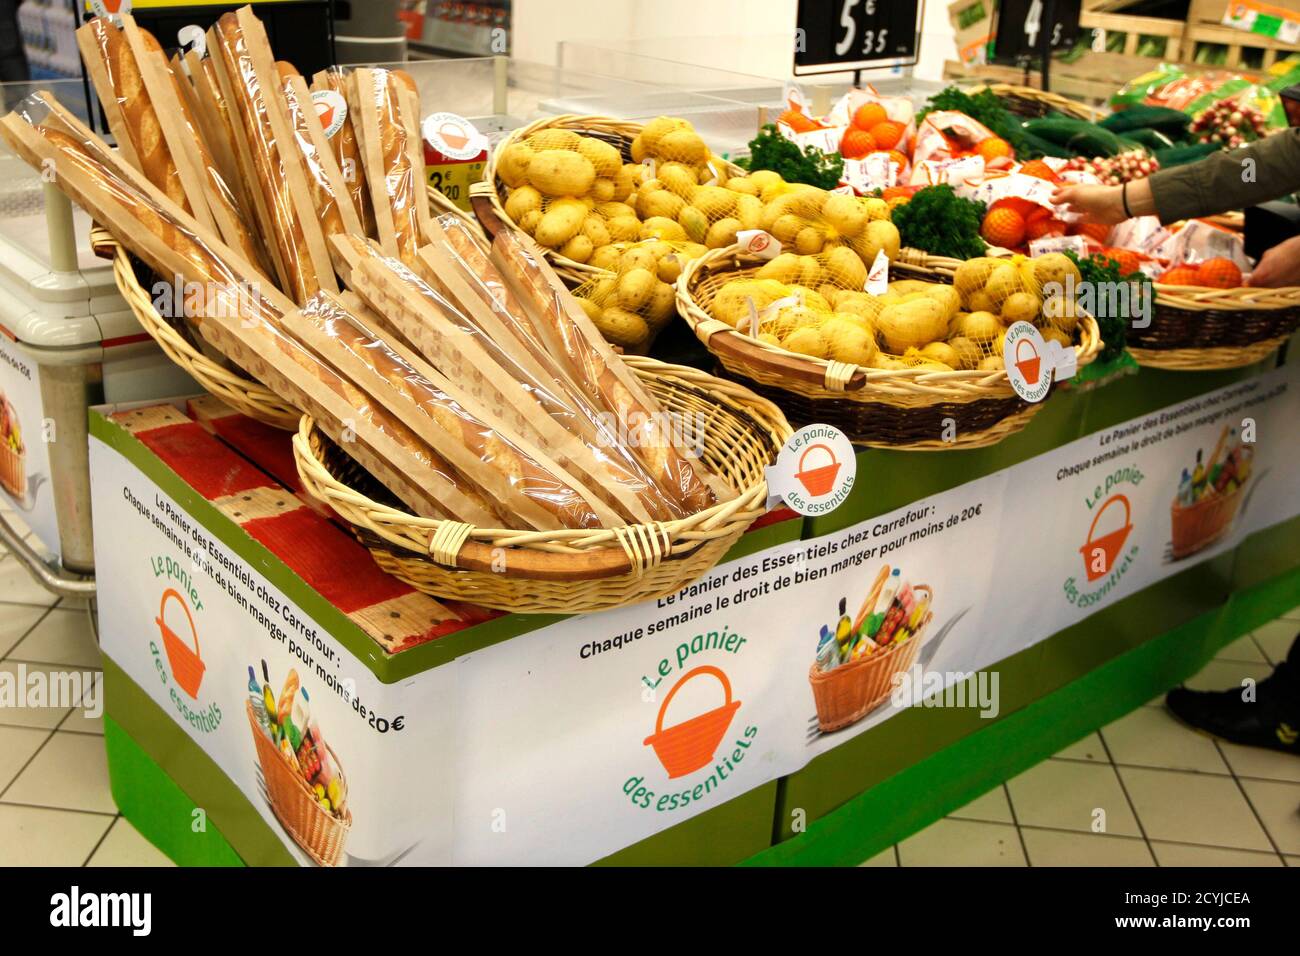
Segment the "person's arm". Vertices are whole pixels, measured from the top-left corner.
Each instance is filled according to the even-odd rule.
[[[1064,186],[1057,189],[1052,198],[1054,203],[1065,204],[1088,220],[1112,225],[1132,216],[1157,215],[1164,224],[1209,215],[1270,201],[1300,189],[1300,129],[1289,128],[1237,150],[1216,153],[1199,162],[1158,172],[1151,177],[1127,184],[1128,215],[1124,209],[1125,187],[1116,186]]]

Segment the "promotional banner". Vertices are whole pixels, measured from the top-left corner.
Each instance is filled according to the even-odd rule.
[[[219,763],[303,861],[356,865],[406,863],[589,863],[802,767],[815,757],[924,699],[1000,715],[996,663],[1183,568],[1234,546],[1247,534],[1300,514],[1300,399],[1293,365],[1091,435],[1021,464],[819,538],[785,544],[721,566],[675,594],[635,606],[577,617],[483,648],[399,684],[382,685],[318,624],[169,500],[121,455],[95,442],[96,541],[139,540],[143,548],[100,592],[104,649]],[[298,837],[314,812],[298,792],[311,793],[337,839],[333,853]],[[859,470],[856,487],[870,490],[871,474]]]
[[[50,470],[47,443],[57,439],[52,421],[46,421],[41,398],[38,367],[15,342],[0,334],[0,492],[45,546],[57,555],[59,550],[58,526],[50,480]]]

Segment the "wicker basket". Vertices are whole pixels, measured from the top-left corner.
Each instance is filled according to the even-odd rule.
[[[481,238],[485,238],[484,231],[475,216],[450,200],[440,191],[429,185],[427,191],[432,216],[451,215],[460,220],[472,230],[473,234]]]
[[[862,719],[888,700],[893,689],[894,675],[908,671],[915,663],[925,634],[933,614],[928,614],[911,638],[900,644],[892,644],[884,649],[837,666],[829,671],[821,671],[815,662],[808,672],[820,728],[824,733],[839,730]],[[914,589],[933,594],[927,585],[915,585]]]
[[[1041,118],[1054,111],[1075,118],[1095,123],[1106,115],[1106,111],[1067,98],[1057,94],[1026,86],[1000,83],[992,83],[972,87],[967,92],[973,94],[988,88],[998,97],[1009,112],[1024,119]]]
[[[775,400],[795,424],[828,423],[842,429],[855,444],[912,450],[945,450],[990,446],[1024,427],[1042,405],[1027,403],[1016,395],[1004,370],[935,372],[921,369],[875,370],[798,355],[753,339],[712,318],[706,310],[723,282],[751,274],[760,261],[735,246],[710,252],[686,265],[677,284],[678,310],[727,371],[746,380],[760,393]],[[1094,360],[1102,345],[1095,320],[1086,315],[1080,320],[1081,342],[1075,349],[1079,368]],[[955,440],[942,440],[956,422]]]
[[[95,226],[91,234],[91,244],[98,254],[112,257],[115,281],[122,295],[146,332],[150,334],[166,355],[208,391],[239,412],[277,428],[293,430],[302,414],[259,382],[229,370],[203,354],[186,335],[164,319],[157,311],[143,283],[149,282],[147,267],[134,258],[104,229]]]
[[[342,817],[335,816],[321,806],[307,782],[295,771],[261,728],[250,703],[246,701],[246,711],[266,786],[268,799],[273,812],[286,831],[308,856],[320,866],[337,866],[341,859],[345,842],[352,823],[351,811],[346,809]],[[338,759],[326,743],[328,749],[338,767]]]
[[[598,115],[583,115],[567,114],[542,119],[514,130],[493,149],[484,171],[483,183],[488,187],[471,190],[476,195],[481,193],[488,196],[495,211],[504,221],[512,222],[505,213],[503,205],[506,187],[497,177],[497,159],[506,147],[545,129],[565,129],[603,140],[618,148],[625,162],[631,162],[630,145],[645,124]],[[545,249],[546,257],[561,278],[574,287],[605,272],[594,267],[569,259],[550,249]],[[731,163],[718,159],[727,175],[745,175],[745,171]],[[491,223],[483,222],[484,227],[491,231]]]
[[[1128,349],[1140,365],[1165,369],[1191,371],[1235,368],[1250,365],[1265,359],[1283,345],[1300,325],[1300,287],[1216,289],[1197,287],[1155,284],[1154,314],[1148,328],[1129,327],[1127,334]]]
[[[1242,482],[1231,494],[1217,494],[1204,496],[1198,501],[1189,506],[1180,506],[1176,500],[1171,504],[1172,556],[1174,560],[1179,560],[1198,552],[1211,545],[1230,530],[1241,503],[1246,482]],[[1241,451],[1248,461],[1253,460],[1253,448],[1246,446]]]
[[[676,591],[708,572],[765,510],[767,490],[764,469],[793,432],[778,407],[741,387],[690,368],[668,365],[644,357],[624,359],[669,412],[702,417],[703,462],[719,474],[738,496],[680,520],[607,529],[564,530],[539,532],[476,528],[467,524],[416,517],[405,511],[377,481],[315,429],[311,419],[304,416],[293,446],[304,489],[348,521],[383,569],[426,593],[519,613],[578,613],[626,605]]]
[[[4,440],[0,438],[0,486],[20,502],[25,501],[27,488],[26,483],[25,452],[13,450]]]

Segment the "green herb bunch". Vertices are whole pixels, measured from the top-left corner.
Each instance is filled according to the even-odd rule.
[[[749,142],[750,156],[737,162],[749,171],[770,170],[779,173],[786,182],[806,183],[827,190],[837,188],[843,175],[843,157],[838,153],[826,153],[812,146],[802,148],[781,135],[774,124],[765,124],[755,138]]]
[[[1150,278],[1140,271],[1122,274],[1118,261],[1101,254],[1094,254],[1086,258],[1080,257],[1070,250],[1064,253],[1078,266],[1084,283],[1095,284],[1129,282],[1138,284],[1141,288],[1141,301],[1151,308],[1154,302],[1154,292]],[[1101,363],[1118,358],[1125,348],[1126,330],[1134,317],[1123,307],[1125,300],[1117,296],[1116,300],[1121,306],[1119,315],[1095,315],[1104,345],[1098,359]],[[1135,297],[1130,297],[1127,301],[1131,303]]]
[[[950,185],[938,185],[919,189],[909,201],[898,206],[892,211],[892,220],[899,231],[902,245],[937,255],[963,260],[983,256],[985,247],[978,233],[985,213],[985,204],[958,196]]]
[[[1009,143],[1015,151],[1017,158],[1023,160],[1038,158],[1042,155],[1036,151],[1025,137],[1020,121],[1003,106],[997,95],[987,88],[973,95],[967,93],[954,86],[949,86],[927,99],[926,107],[917,115],[918,126],[930,111],[958,111],[975,120]]]

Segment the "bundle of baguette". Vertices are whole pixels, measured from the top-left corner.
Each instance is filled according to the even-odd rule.
[[[203,287],[201,302],[186,294],[186,317],[208,345],[316,420],[319,427],[416,515],[526,532],[600,528],[680,518],[734,497],[735,492],[693,452],[673,420],[604,340],[526,235],[503,227],[489,246],[454,217],[432,218],[423,192],[416,87],[399,71],[363,70],[317,74],[314,94],[288,64],[276,64],[260,24],[247,7],[223,17],[209,34],[207,58],[191,53],[170,62],[126,16],[122,28],[97,20],[83,28],[83,52],[101,58],[92,73],[120,145],[116,152],[47,94],[35,94],[0,122],[0,133],[32,166],[54,169],[56,183],[156,273]]]

